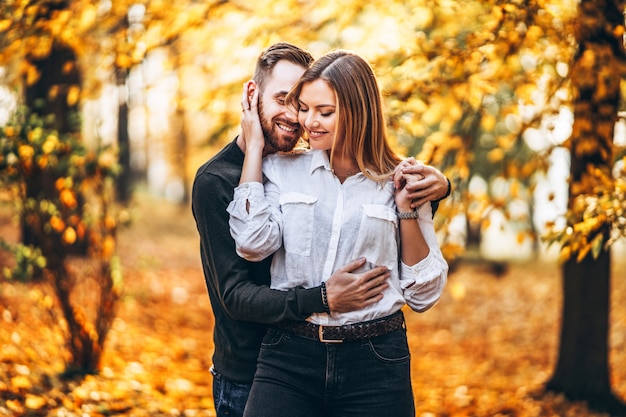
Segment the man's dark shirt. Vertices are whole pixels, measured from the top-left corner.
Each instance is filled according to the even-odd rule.
[[[302,320],[315,312],[324,311],[319,287],[286,291],[269,289],[271,257],[257,263],[245,261],[237,255],[229,227],[229,215],[226,210],[233,197],[235,187],[239,185],[244,156],[235,139],[199,168],[194,181],[192,193],[192,210],[200,237],[200,252],[205,279],[215,320],[213,337],[215,347],[213,357],[213,364],[218,372],[228,379],[237,382],[252,383],[260,346],[267,324],[284,320]]]

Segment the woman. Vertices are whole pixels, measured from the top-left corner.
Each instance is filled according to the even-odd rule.
[[[271,273],[273,289],[320,286],[346,260],[365,257],[370,265],[385,265],[390,271],[391,277],[382,299],[363,310],[338,314],[314,314],[305,322],[276,323],[267,333],[260,353],[252,390],[246,408],[245,417],[269,416],[414,416],[414,409],[410,375],[410,357],[401,308],[405,303],[418,312],[427,310],[439,299],[447,278],[448,268],[437,243],[429,203],[413,210],[404,185],[417,179],[403,173],[402,168],[411,163],[395,154],[388,143],[380,94],[374,74],[368,63],[356,54],[346,51],[334,51],[319,59],[305,73],[286,98],[295,109],[311,150],[287,154],[269,156],[262,162],[263,138],[256,120],[253,130],[246,129],[246,153],[241,180],[229,209],[231,230],[239,254],[249,260],[260,260],[274,254]],[[250,113],[254,117],[258,98],[253,90]],[[261,184],[262,173],[267,179]]]

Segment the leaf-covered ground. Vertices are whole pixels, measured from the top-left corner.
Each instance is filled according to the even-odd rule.
[[[58,378],[64,367],[63,341],[55,322],[59,319],[45,307],[52,302],[38,287],[0,281],[0,416],[213,416],[209,368],[212,349],[212,316],[200,267],[195,227],[188,207],[176,207],[161,202],[143,201],[133,209],[133,226],[120,234],[120,253],[124,268],[126,290],[107,342],[101,372],[82,380],[68,381]],[[450,275],[449,284],[439,304],[424,314],[406,312],[412,354],[413,382],[418,417],[455,416],[604,416],[588,411],[584,404],[567,402],[564,397],[542,392],[542,386],[549,377],[556,361],[561,297],[559,270],[555,264],[538,262],[522,265],[511,265],[503,275],[495,276],[489,266],[475,262],[463,262]],[[626,398],[626,286],[620,277],[624,264],[615,266],[612,300],[611,361],[613,389],[622,398]],[[3,234],[11,226],[4,219]]]

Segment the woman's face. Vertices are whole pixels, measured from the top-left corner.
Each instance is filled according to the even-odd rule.
[[[317,80],[303,84],[299,98],[299,102],[300,108],[298,114],[298,122],[303,127],[307,134],[311,148],[321,150],[327,150],[331,149],[335,135],[336,123],[336,97],[335,92],[322,78]]]

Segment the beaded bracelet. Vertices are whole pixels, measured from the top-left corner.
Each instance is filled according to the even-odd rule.
[[[324,309],[327,314],[331,314],[330,308],[328,303],[327,294],[326,283],[322,281],[321,286],[321,291],[322,301]]]

